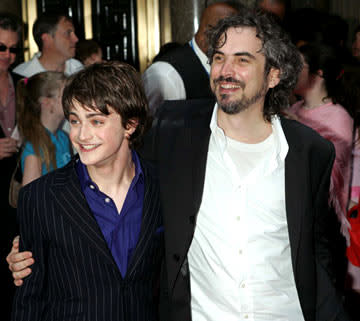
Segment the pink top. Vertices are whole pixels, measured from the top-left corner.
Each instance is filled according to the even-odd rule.
[[[359,201],[360,191],[360,146],[359,129],[356,130],[356,131],[354,147],[353,148],[353,163],[352,174],[351,193],[351,200],[357,203]]]
[[[294,113],[298,118],[299,121],[317,131],[319,134],[333,143],[335,147],[336,155],[331,177],[330,196],[330,200],[334,207],[340,221],[343,222],[346,217],[346,213],[349,194],[349,190],[351,174],[351,160],[353,133],[353,120],[346,110],[339,104],[328,103],[311,109],[302,108],[304,101],[299,101],[290,108],[290,112]]]

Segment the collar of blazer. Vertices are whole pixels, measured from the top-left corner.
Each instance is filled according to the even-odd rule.
[[[82,192],[76,171],[75,166],[78,156],[76,155],[70,163],[61,169],[57,170],[49,190],[58,209],[58,213],[62,215],[88,244],[98,253],[103,257],[106,262],[114,267],[121,279],[121,275],[96,220],[93,215]],[[136,267],[136,263],[140,260],[150,242],[150,238],[154,235],[150,232],[155,231],[161,223],[159,212],[159,198],[158,185],[152,170],[149,165],[140,159],[145,178],[144,204],[141,230],[139,240],[129,264],[126,276],[127,278]]]

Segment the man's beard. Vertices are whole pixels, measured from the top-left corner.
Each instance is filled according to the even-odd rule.
[[[230,114],[236,114],[247,109],[250,106],[255,103],[260,99],[265,96],[267,88],[267,83],[264,78],[262,86],[253,96],[249,98],[244,95],[242,98],[234,101],[226,102],[226,98],[230,95],[226,94],[220,95],[220,99],[217,98],[217,104],[225,113]],[[214,80],[214,84],[221,81],[225,81],[229,83],[233,83],[241,87],[244,92],[246,86],[244,82],[235,79],[231,77],[225,78],[221,76]]]

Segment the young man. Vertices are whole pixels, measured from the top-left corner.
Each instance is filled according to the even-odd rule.
[[[73,58],[75,55],[76,44],[78,41],[71,18],[63,14],[53,14],[45,13],[38,17],[33,26],[33,37],[39,49],[39,53],[35,54],[32,59],[17,66],[14,70],[15,73],[25,77],[30,77],[37,73],[45,71],[56,71],[63,72],[67,75],[70,75],[82,69],[82,64],[77,60]]]
[[[40,178],[24,187],[19,195],[18,218],[20,225],[20,248],[33,251],[36,260],[32,268],[32,275],[24,280],[24,284],[16,293],[13,308],[13,320],[99,320],[130,321],[157,320],[156,290],[163,247],[161,219],[159,209],[158,184],[150,166],[138,156],[134,149],[141,143],[143,135],[149,124],[146,99],[137,73],[130,65],[113,62],[93,65],[75,75],[64,89],[63,100],[64,112],[70,123],[70,139],[79,154],[69,165]]]

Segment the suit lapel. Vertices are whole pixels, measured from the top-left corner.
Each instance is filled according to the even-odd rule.
[[[158,186],[158,182],[154,182],[154,180],[149,170],[144,162],[141,162],[142,169],[144,174],[145,182],[144,196],[141,229],[138,241],[127,268],[126,278],[131,277],[135,272],[139,262],[141,261],[149,247],[151,243],[151,238],[153,238],[155,234],[156,228],[159,227],[160,221],[159,223],[160,213],[159,215],[160,208],[160,204]]]
[[[285,160],[285,190],[286,210],[292,261],[294,273],[296,271],[297,261],[297,254],[299,246],[299,242],[301,237],[303,218],[306,212],[306,194],[308,185],[306,167],[306,160],[303,158],[302,147],[299,143],[297,136],[288,124],[286,120],[282,120],[282,126],[289,146],[289,150]]]
[[[59,209],[59,213],[70,223],[72,227],[76,229],[81,237],[110,264],[114,266],[118,270],[115,262],[98,225],[94,217],[89,208],[80,186],[75,168],[75,161],[73,161],[68,165],[55,177],[55,183],[51,186],[50,191]]]

